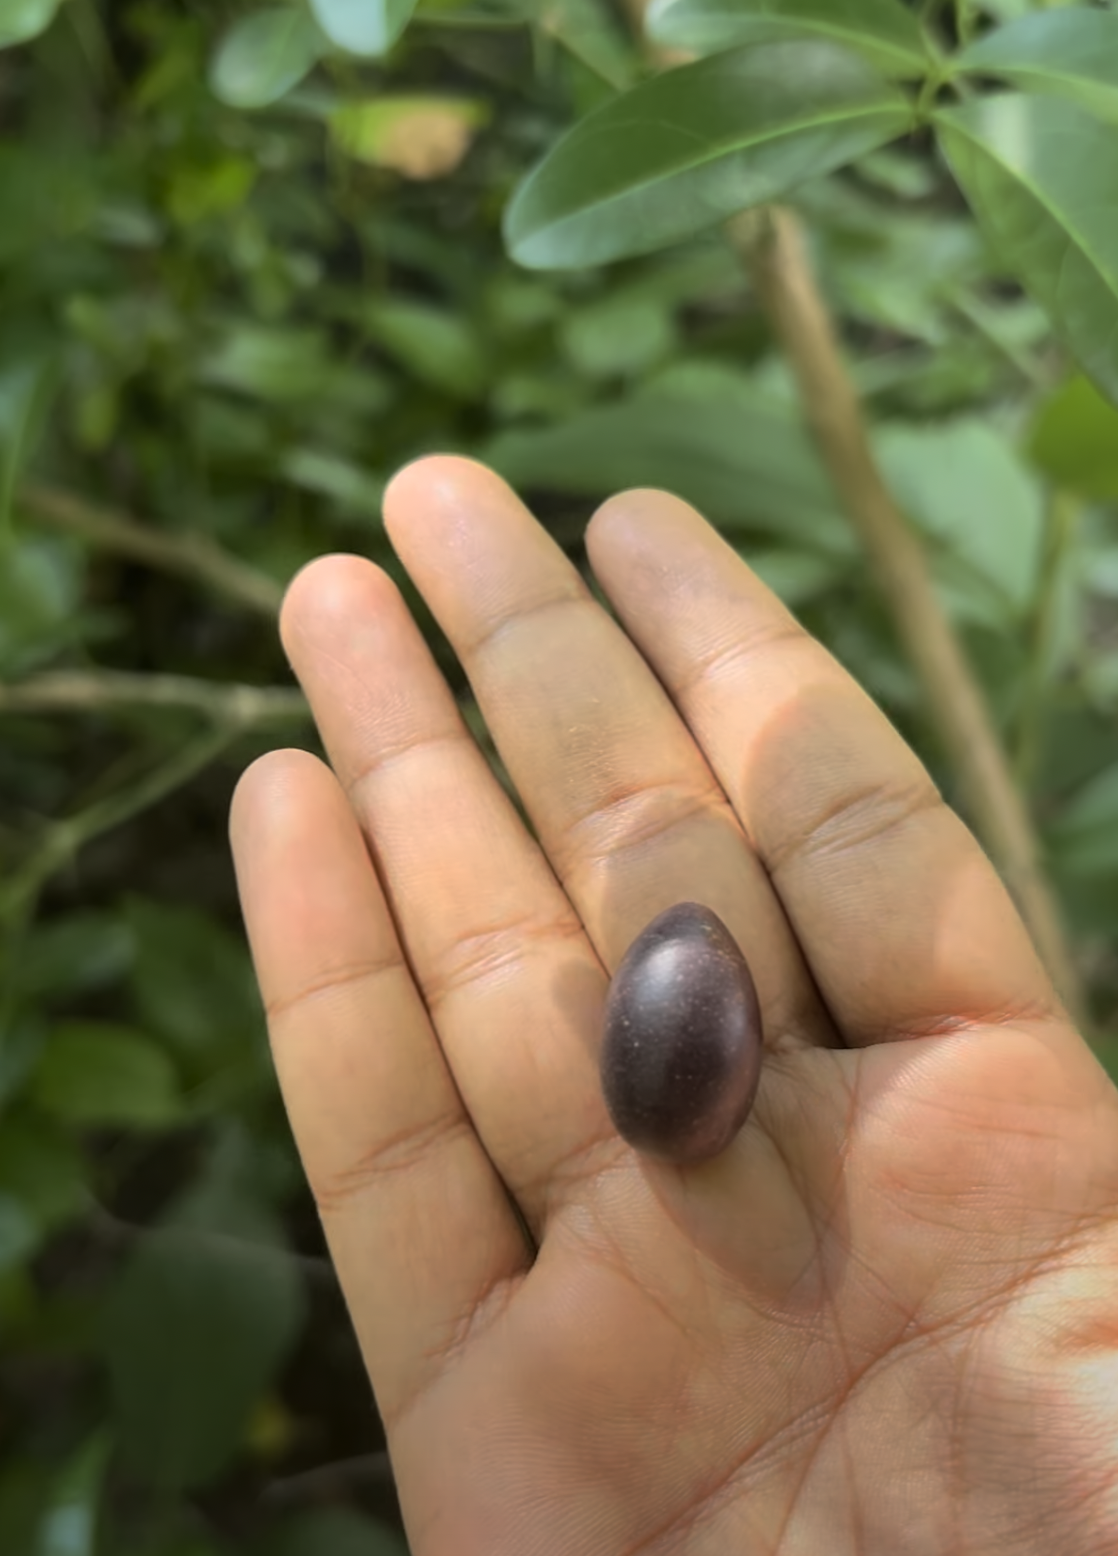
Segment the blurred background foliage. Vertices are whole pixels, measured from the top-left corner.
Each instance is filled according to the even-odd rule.
[[[398,580],[500,778],[507,783],[456,661],[387,546],[378,506],[386,478],[405,461],[434,448],[475,454],[513,480],[580,568],[582,530],[596,502],[626,484],[664,485],[696,503],[885,708],[954,796],[912,672],[800,420],[791,386],[733,252],[720,232],[643,259],[567,274],[519,270],[501,246],[501,215],[516,184],[568,123],[647,71],[610,0],[423,0],[399,42],[378,54],[411,7],[325,0],[255,12],[226,0],[0,0],[0,328],[0,1550],[15,1556],[368,1556],[406,1550],[375,1409],[278,1099],[235,893],[225,825],[233,783],[254,755],[280,743],[319,748],[274,630],[281,589],[300,564],[329,549],[367,553]],[[795,192],[821,282],[840,322],[889,485],[915,524],[1027,793],[1092,998],[1093,1040],[1108,1063],[1118,1025],[1118,413],[1078,373],[1046,321],[988,251],[928,136],[921,134]],[[991,18],[1037,9],[1024,0],[990,0]]]

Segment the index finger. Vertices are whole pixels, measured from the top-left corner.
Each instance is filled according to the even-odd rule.
[[[593,570],[628,632],[665,685],[703,750],[769,872],[829,1007],[850,1046],[933,1034],[980,1022],[1064,1016],[1061,1005],[1009,894],[973,835],[942,799],[922,763],[877,706],[821,644],[809,636],[728,544],[687,505],[663,492],[635,490],[612,499],[595,514],[586,535]]]

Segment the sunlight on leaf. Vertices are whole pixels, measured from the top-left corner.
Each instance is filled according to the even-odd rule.
[[[1047,312],[1087,372],[1110,398],[1118,400],[1118,143],[1118,127],[1099,122],[1077,106],[1057,99],[1005,94],[938,111],[934,118],[952,169],[996,252]]]
[[[512,257],[529,268],[578,267],[649,252],[698,232],[742,210],[782,195],[805,179],[836,168],[902,134],[912,119],[908,100],[856,55],[828,42],[799,42],[736,50],[666,72],[598,108],[568,132],[519,188],[505,214],[505,237]]]
[[[415,8],[416,0],[310,0],[311,11],[326,37],[340,50],[358,56],[379,56],[387,52],[404,30]]]
[[[1103,398],[1088,380],[1078,375],[1060,387],[1040,409],[1030,434],[1028,450],[1035,465],[1059,486],[1097,500],[1118,501],[1118,408]]]
[[[300,9],[293,7],[264,10],[241,18],[224,37],[211,64],[210,83],[215,95],[230,106],[245,108],[263,107],[278,100],[307,74],[319,56],[321,46],[319,36],[309,15]]]
[[[1098,115],[1118,120],[1118,14],[1078,8],[1068,10],[1030,14],[990,33],[969,46],[951,62],[959,70],[999,76],[1028,91],[1068,97]]]
[[[646,14],[646,29],[650,37],[661,44],[706,54],[745,44],[758,44],[806,36],[823,37],[856,49],[882,71],[902,77],[920,77],[929,69],[930,61],[916,17],[897,0],[653,0]]]
[[[45,30],[53,19],[60,5],[60,0],[0,0],[0,49],[32,40]]]

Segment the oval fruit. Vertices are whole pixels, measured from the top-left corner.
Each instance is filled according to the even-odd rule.
[[[760,1077],[762,1042],[760,1010],[753,979],[744,955],[721,919],[707,907],[686,901],[669,908],[652,921],[630,947],[613,977],[606,1004],[600,1072],[605,1100],[618,1133],[638,1150],[679,1164],[694,1164],[721,1154],[738,1133],[752,1105]]]

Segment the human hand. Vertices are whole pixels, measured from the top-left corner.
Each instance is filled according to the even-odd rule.
[[[589,524],[587,554],[619,626],[506,486],[472,462],[439,456],[406,468],[390,486],[384,515],[393,546],[461,659],[538,844],[477,749],[395,584],[368,560],[321,557],[294,579],[282,610],[282,641],[312,706],[334,770],[296,750],[261,757],[238,783],[230,822],[239,887],[285,1102],[381,1410],[413,1556],[1098,1556],[1118,1550],[1118,1093],[1063,1011],[993,867],[881,712],[708,526],[680,501],[652,491],[614,497]],[[759,1090],[748,1122],[724,1156],[685,1170],[640,1157],[612,1133],[596,1058],[609,974],[651,918],[682,899],[713,907],[745,950],[759,990],[767,1043]]]

